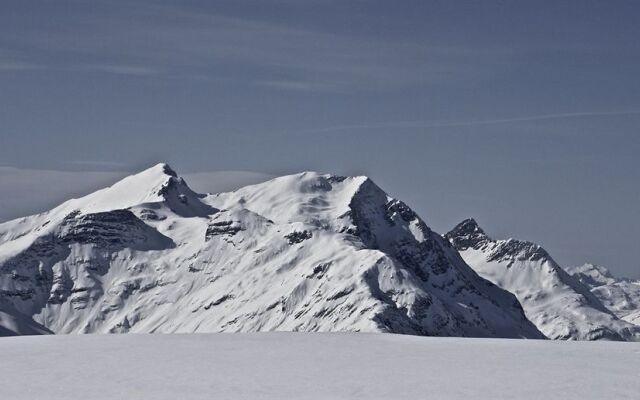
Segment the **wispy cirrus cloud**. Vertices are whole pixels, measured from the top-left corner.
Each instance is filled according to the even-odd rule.
[[[92,170],[103,171],[111,170],[120,171],[126,171],[131,165],[124,163],[115,161],[93,160],[73,160],[65,163],[63,165],[79,168],[83,168],[83,170],[92,169]]]
[[[286,90],[301,91],[315,91],[322,92],[339,91],[340,86],[334,83],[323,83],[301,80],[269,80],[265,81],[258,81],[255,83],[262,86]]]
[[[286,23],[235,17],[212,12],[198,12],[176,5],[145,4],[144,7],[128,6],[126,19],[117,11],[118,7],[104,7],[99,13],[87,8],[71,17],[59,16],[70,29],[63,29],[46,22],[16,31],[6,32],[4,41],[7,51],[0,51],[0,64],[10,65],[18,59],[28,60],[28,65],[41,69],[89,71],[143,77],[160,76],[186,78],[213,77],[217,80],[240,81],[274,89],[302,91],[329,91],[344,88],[372,88],[439,83],[469,79],[480,74],[492,73],[512,53],[503,49],[479,49],[434,43],[429,44],[387,39],[358,37],[346,34],[308,29]]]
[[[17,61],[7,60],[5,61],[0,61],[0,72],[6,72],[27,71],[34,70],[42,68],[43,66],[37,64]]]
[[[141,65],[126,64],[106,63],[67,63],[54,61],[40,60],[26,61],[22,60],[27,56],[13,57],[0,53],[0,73],[5,72],[26,72],[50,70],[55,71],[91,71],[123,75],[140,76],[160,75],[163,71],[157,68]]]
[[[120,75],[137,76],[141,77],[146,76],[159,75],[163,73],[161,70],[149,67],[130,65],[97,64],[77,65],[48,65],[45,63],[38,64],[34,63],[24,63],[7,61],[0,63],[0,73],[5,72],[28,72],[48,70],[52,71],[91,72],[97,72]]]
[[[104,65],[94,65],[86,66],[85,69],[99,71],[107,73],[122,75],[141,76],[147,76],[158,75],[163,72],[159,69],[145,66],[127,65],[120,65],[106,64]]]
[[[633,116],[640,115],[640,109],[636,110],[591,111],[543,114],[513,117],[472,120],[422,120],[400,121],[379,122],[352,124],[338,125],[300,131],[298,132],[307,133],[318,133],[343,131],[384,129],[394,128],[405,129],[418,128],[431,128],[494,125],[524,122],[528,122],[582,118],[597,117],[622,116]]]

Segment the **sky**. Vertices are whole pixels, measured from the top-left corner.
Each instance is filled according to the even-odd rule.
[[[539,242],[563,265],[598,262],[620,275],[640,277],[637,244],[640,233],[640,76],[640,3],[633,1],[358,1],[306,0],[204,1],[21,1],[0,1],[0,221],[47,209],[66,198],[86,193],[126,174],[163,161],[185,176],[196,176],[195,189],[211,191],[267,177],[310,170],[347,175],[364,174],[415,209],[434,230],[443,233],[471,215],[495,238],[515,237]]]

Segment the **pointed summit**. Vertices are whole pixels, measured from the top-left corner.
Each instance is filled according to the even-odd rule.
[[[161,168],[164,174],[174,177],[177,177],[177,173],[171,168],[169,164],[165,163],[160,163],[155,166],[151,168]]]
[[[167,206],[174,212],[184,216],[208,215],[216,211],[213,208],[204,204],[200,200],[203,196],[198,194],[189,188],[186,182],[166,163],[159,163],[138,173],[125,177],[111,186],[97,191],[84,197],[66,202],[63,206],[67,213],[77,210],[84,214],[131,208],[147,204],[161,203]]]
[[[445,238],[451,242],[457,250],[464,250],[471,247],[476,247],[491,240],[484,231],[473,218],[468,218],[461,222],[445,235]]]
[[[463,232],[470,234],[478,234],[485,235],[484,229],[482,229],[474,218],[468,218],[463,221],[456,226],[454,230],[458,229]]]
[[[183,186],[181,191],[192,192],[187,186],[185,182],[177,176],[176,172],[166,163],[160,163],[138,173],[126,177],[107,188],[98,191],[76,201],[76,208],[80,209],[83,213],[98,212],[116,209],[126,209],[140,204],[160,202],[166,200],[169,189],[175,186]]]

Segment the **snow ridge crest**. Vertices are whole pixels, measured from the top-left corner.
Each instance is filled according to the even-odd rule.
[[[309,172],[281,177],[231,192],[203,196],[196,193],[166,164],[159,164],[80,199],[72,200],[49,212],[0,226],[0,257],[0,296],[25,317],[57,333],[157,332],[342,331],[384,332],[437,336],[515,337],[544,338],[541,332],[528,320],[514,295],[479,277],[441,236],[431,231],[408,205],[389,196],[366,176],[347,177]]]

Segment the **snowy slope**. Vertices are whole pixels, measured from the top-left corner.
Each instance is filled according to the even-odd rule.
[[[640,309],[637,309],[621,317],[624,321],[640,326]]]
[[[404,203],[391,198],[366,177],[339,177],[308,172],[279,178],[229,193],[206,196],[195,193],[165,164],[160,164],[85,197],[68,201],[48,212],[0,224],[0,296],[22,314],[58,333],[143,332],[293,331],[351,331],[407,333],[420,335],[542,338],[541,333],[528,321],[515,297],[478,276],[440,236],[432,232]]]
[[[635,343],[537,341],[494,339],[434,338],[400,335],[356,334],[261,333],[251,334],[151,335],[100,335],[3,338],[0,342],[0,392],[3,398],[15,400],[146,399],[162,400],[231,399],[410,399],[545,400],[637,399],[640,392],[640,347]]]
[[[640,281],[614,277],[605,267],[587,263],[587,264],[567,268],[567,271],[583,283],[608,309],[612,311],[620,318],[628,322],[640,325]]]
[[[460,253],[466,262],[482,276],[499,286],[515,294],[521,303],[528,318],[548,337],[554,339],[593,340],[601,339],[614,340],[640,340],[640,327],[634,325],[619,319],[600,302],[587,288],[561,268],[544,249],[533,243],[511,239],[505,240],[494,240],[487,236],[473,219],[467,219],[457,226],[445,236]]]

